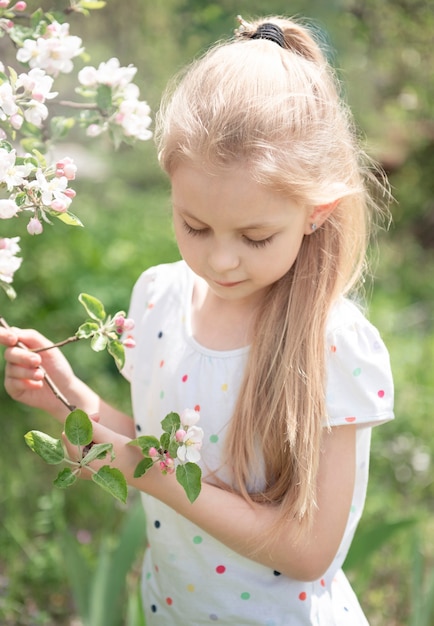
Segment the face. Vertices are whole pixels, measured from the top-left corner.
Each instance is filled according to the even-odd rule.
[[[182,164],[176,168],[171,178],[174,227],[179,248],[182,256],[193,272],[204,279],[212,293],[225,300],[240,301],[253,304],[263,297],[271,285],[282,277],[292,266],[297,256],[304,236],[311,232],[308,210],[304,207],[254,181],[245,167],[239,167],[214,175],[191,165]]]

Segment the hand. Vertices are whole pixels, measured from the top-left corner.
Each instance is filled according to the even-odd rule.
[[[7,346],[4,355],[6,361],[5,374],[5,389],[12,398],[25,404],[42,409],[59,418],[63,418],[68,414],[68,410],[54,394],[44,379],[45,372],[49,376],[62,393],[68,397],[68,392],[72,388],[76,378],[68,362],[58,348],[41,352],[32,352],[32,349],[50,346],[51,342],[35,330],[26,330],[14,328],[8,329],[0,328],[0,344]],[[20,347],[20,343],[28,348]]]

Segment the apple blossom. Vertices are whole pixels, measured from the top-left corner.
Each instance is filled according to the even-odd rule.
[[[0,219],[8,219],[16,216],[20,209],[14,200],[10,199],[0,199]]]
[[[14,237],[12,238],[4,238],[0,239],[0,281],[8,284],[12,283],[14,272],[19,269],[22,262],[21,258],[16,256],[21,251],[18,243],[20,239],[19,237]]]
[[[14,115],[18,113],[19,109],[16,103],[15,99],[15,95],[11,85],[9,82],[3,82],[0,86],[0,120],[4,121],[9,117]]]
[[[123,88],[131,82],[137,72],[137,68],[132,65],[125,67],[121,67],[118,58],[111,58],[109,61],[100,63],[98,67],[86,66],[78,73],[78,80],[83,86],[92,87],[96,87],[99,85],[106,85],[115,88]]]
[[[148,129],[151,123],[150,108],[146,102],[133,99],[123,100],[119,107],[119,113],[116,117],[116,122],[123,128],[124,134],[128,137],[135,137],[141,140],[146,140],[152,138],[152,132]]]
[[[202,428],[195,426],[190,426],[187,430],[182,440],[182,444],[177,451],[177,456],[181,463],[191,462],[196,464],[200,459],[200,454],[199,450],[201,449],[204,434]]]
[[[8,191],[12,191],[14,187],[20,186],[27,182],[26,179],[33,167],[30,163],[22,165],[16,165],[16,151],[14,150],[9,151],[3,148],[0,148],[0,184],[4,183],[6,186]]]
[[[59,73],[70,73],[73,68],[72,59],[83,53],[82,40],[78,36],[69,36],[69,23],[60,24],[57,22],[53,22],[47,27],[47,31],[44,37],[40,37],[35,40],[31,39],[26,39],[16,55],[17,60],[22,63],[28,63],[31,68],[40,68],[44,70],[52,76],[57,77]]]
[[[44,206],[53,208],[51,204],[55,201],[61,202],[63,208],[61,212],[65,211],[70,206],[71,200],[65,193],[68,184],[68,180],[65,176],[50,178],[52,179],[47,178],[41,168],[37,168],[35,175],[35,180],[28,184],[28,189],[35,189],[40,195],[41,202]]]
[[[196,424],[199,420],[200,419],[200,415],[199,411],[192,409],[186,409],[181,412],[180,417],[181,424],[185,427],[192,426]]]
[[[46,100],[55,98],[58,94],[58,92],[50,92],[53,85],[54,79],[50,76],[42,69],[36,66],[27,73],[22,73],[18,76],[15,87],[16,92],[18,93],[20,88],[30,95],[30,97],[43,103]]]

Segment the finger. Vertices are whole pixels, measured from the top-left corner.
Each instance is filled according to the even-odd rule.
[[[14,346],[19,342],[18,334],[11,328],[5,329],[0,327],[0,344],[6,346]]]
[[[22,380],[26,380],[42,381],[44,378],[44,372],[42,368],[38,367],[22,367],[24,366],[8,363],[5,370],[6,377],[7,379]]]
[[[5,358],[8,363],[14,365],[32,369],[36,368],[40,366],[42,361],[40,355],[18,347],[14,347],[5,349]]]

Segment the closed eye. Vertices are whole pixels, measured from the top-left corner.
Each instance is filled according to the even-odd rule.
[[[182,224],[185,231],[190,235],[194,236],[198,236],[206,234],[208,232],[208,228],[196,229],[192,227],[184,220],[183,220]]]
[[[263,248],[273,240],[274,234],[268,237],[260,240],[254,240],[242,234],[242,238],[247,245],[254,248]],[[197,229],[190,226],[184,219],[182,223],[184,229],[189,235],[194,236],[205,236],[210,232],[208,227]]]
[[[253,240],[245,236],[243,236],[243,238],[247,245],[248,245],[255,248],[260,248],[264,247],[271,242],[274,236],[275,235],[273,235],[261,240]]]

